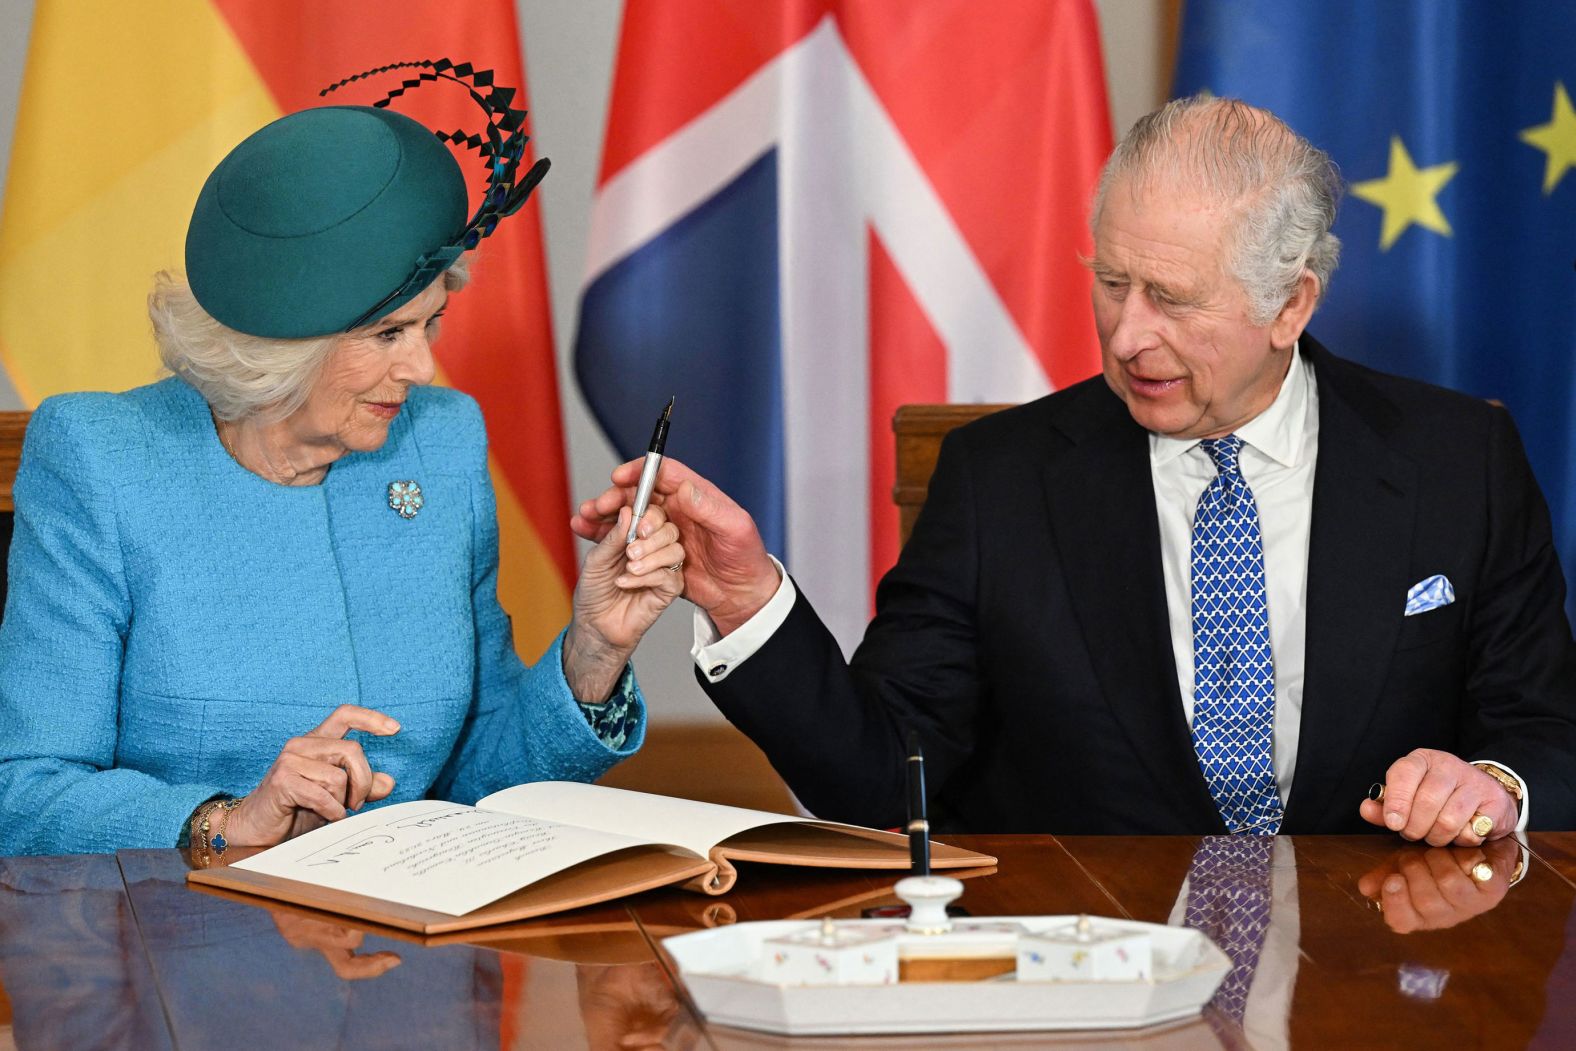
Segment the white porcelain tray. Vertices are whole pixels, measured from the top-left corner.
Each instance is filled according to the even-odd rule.
[[[763,940],[817,927],[816,921],[750,922],[663,938],[698,1009],[713,1023],[787,1035],[810,1035],[1135,1028],[1197,1015],[1232,966],[1223,952],[1198,930],[1104,918],[1102,927],[1146,932],[1152,938],[1155,978],[1148,982],[1085,982],[1019,983],[1009,978],[972,982],[920,982],[857,986],[781,986],[757,980]],[[1069,925],[1076,916],[980,917],[957,921],[960,928],[976,924],[1017,923],[1032,931]],[[837,925],[903,930],[901,920],[844,920]]]

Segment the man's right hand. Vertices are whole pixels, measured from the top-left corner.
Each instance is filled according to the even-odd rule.
[[[260,783],[231,814],[224,832],[229,843],[238,846],[272,846],[323,824],[343,818],[366,803],[386,798],[394,788],[394,779],[386,773],[372,771],[359,743],[343,739],[350,730],[359,730],[381,736],[396,734],[400,728],[397,720],[371,709],[348,704],[340,706],[318,727],[287,742]]]
[[[651,502],[662,505],[670,521],[678,526],[685,556],[683,566],[684,596],[708,614],[721,634],[727,635],[755,615],[776,593],[782,579],[763,546],[757,527],[749,514],[723,492],[675,459],[663,458]],[[621,465],[612,472],[612,486],[594,499],[583,502],[570,524],[573,531],[582,538],[598,543],[615,524],[621,507],[633,504],[644,460],[634,460]]]

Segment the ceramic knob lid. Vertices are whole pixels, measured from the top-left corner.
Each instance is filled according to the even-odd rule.
[[[895,893],[911,907],[906,929],[913,933],[943,933],[951,929],[952,923],[946,911],[948,905],[963,893],[963,884],[953,877],[932,876],[912,876],[899,881],[894,888]]]

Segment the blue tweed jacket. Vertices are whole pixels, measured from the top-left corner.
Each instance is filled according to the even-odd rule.
[[[69,853],[176,844],[194,807],[220,794],[240,795],[257,785],[287,739],[313,728],[342,702],[368,706],[399,719],[401,732],[389,738],[357,734],[373,767],[397,779],[390,802],[431,796],[470,802],[495,789],[533,779],[593,779],[641,745],[644,708],[635,690],[633,729],[618,749],[602,743],[576,704],[561,672],[560,640],[530,669],[513,652],[509,621],[496,599],[497,531],[482,419],[472,399],[448,389],[413,389],[382,450],[341,458],[318,487],[277,486],[239,467],[220,446],[204,399],[184,381],[173,378],[123,394],[70,394],[46,400],[32,416],[16,484],[10,584],[0,640],[0,853]],[[388,507],[388,486],[397,479],[419,482],[425,505],[408,521]]]

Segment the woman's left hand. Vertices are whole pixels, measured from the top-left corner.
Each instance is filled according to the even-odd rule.
[[[573,616],[563,644],[563,670],[576,699],[593,704],[608,699],[638,641],[683,589],[683,552],[677,527],[668,521],[661,507],[653,503],[639,522],[636,540],[626,546],[631,511],[627,507],[620,509],[616,523],[586,556],[573,598]]]

